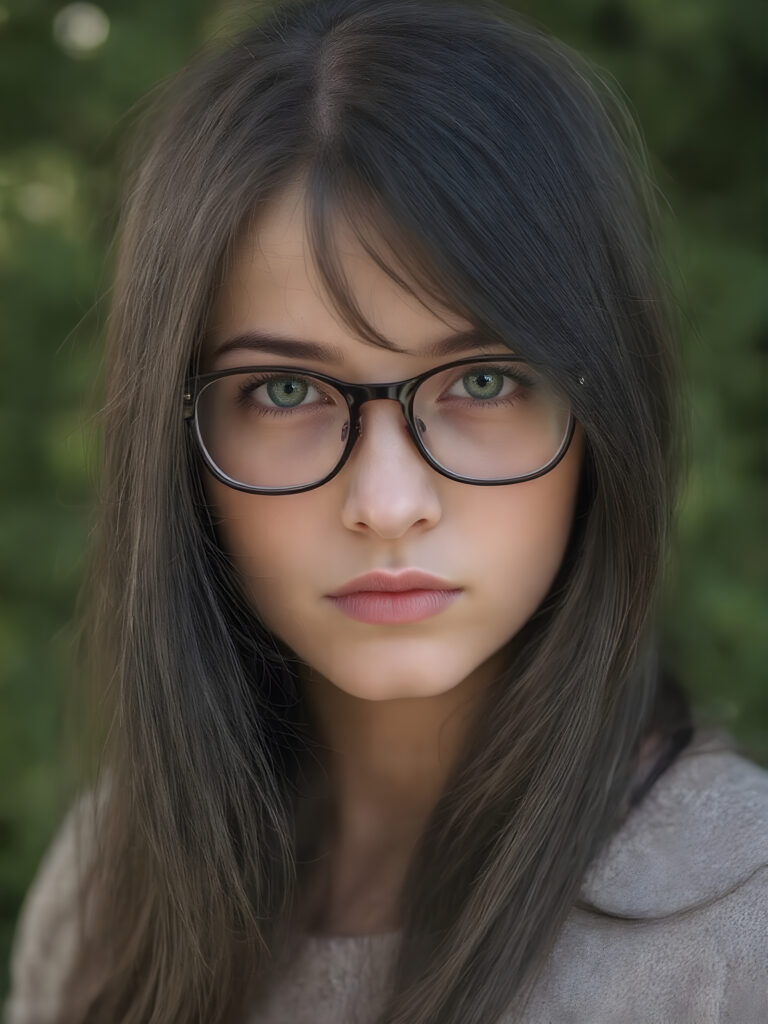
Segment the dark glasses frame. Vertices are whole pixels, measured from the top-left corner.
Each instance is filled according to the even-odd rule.
[[[362,384],[347,382],[323,373],[295,366],[277,365],[251,365],[220,370],[188,377],[184,384],[183,399],[183,418],[193,431],[199,450],[209,471],[222,483],[239,491],[262,494],[287,494],[304,492],[321,486],[336,476],[348,459],[361,432],[360,411],[366,402],[383,398],[399,401],[409,433],[421,455],[430,466],[446,478],[479,486],[496,486],[522,482],[537,478],[549,472],[562,460],[570,445],[575,427],[575,418],[571,408],[563,441],[554,457],[543,467],[535,472],[510,478],[488,480],[472,478],[453,473],[435,460],[422,443],[413,412],[414,396],[419,386],[430,377],[456,366],[503,362],[519,362],[537,369],[532,361],[506,353],[462,358],[437,367],[411,378],[392,383]],[[345,399],[350,413],[350,427],[342,454],[334,469],[320,480],[307,485],[282,488],[264,488],[244,484],[229,477],[220,469],[210,455],[201,436],[197,413],[198,399],[205,387],[214,381],[232,374],[282,372],[309,376],[333,386]],[[577,382],[583,386],[584,378],[580,375]]]

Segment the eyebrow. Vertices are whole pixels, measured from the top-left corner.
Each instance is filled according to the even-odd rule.
[[[324,345],[311,341],[281,336],[273,333],[255,330],[249,330],[226,340],[216,346],[212,354],[214,359],[235,350],[253,351],[327,363],[333,362],[340,363],[344,361],[345,355],[341,349],[331,345]],[[469,349],[498,348],[496,344],[475,327],[462,331],[453,333],[432,344],[421,353],[410,354],[434,357],[440,357],[463,352]],[[399,349],[393,351],[405,351]]]

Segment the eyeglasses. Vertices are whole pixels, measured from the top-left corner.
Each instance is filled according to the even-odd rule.
[[[235,489],[252,493],[291,494],[319,487],[334,477],[348,459],[361,432],[360,410],[365,402],[382,399],[399,401],[412,441],[428,464],[446,478],[477,485],[502,485],[533,479],[551,471],[567,452],[576,425],[568,400],[531,364],[515,357],[493,355],[460,359],[399,382],[384,384],[355,384],[293,366],[247,366],[193,376],[185,382],[183,404],[185,420],[192,428],[205,464],[217,479]]]

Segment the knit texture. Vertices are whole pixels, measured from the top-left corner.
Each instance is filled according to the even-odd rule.
[[[500,1024],[766,1024],[768,1020],[768,772],[736,753],[722,734],[697,735],[626,819],[586,874],[580,895],[593,910],[572,909],[548,958],[524,1017],[502,1017]],[[396,951],[399,932],[368,936],[306,936],[264,1001],[249,1012],[243,1024],[341,1024],[349,1020],[372,1021],[383,1000],[386,971]],[[11,965],[12,987],[4,1024],[45,1024],[52,1020],[74,948],[73,895],[75,876],[74,816],[74,807],[46,854],[26,898],[17,927]]]

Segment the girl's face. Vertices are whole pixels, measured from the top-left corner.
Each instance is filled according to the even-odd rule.
[[[583,451],[583,435],[578,425],[567,454],[552,471],[536,479],[511,485],[475,486],[443,478],[424,461],[408,433],[399,404],[385,400],[364,404],[361,416],[362,433],[348,461],[333,479],[312,491],[285,495],[250,494],[231,489],[206,473],[206,488],[216,516],[219,535],[261,620],[315,672],[352,696],[373,700],[441,695],[469,678],[482,685],[500,665],[506,646],[542,602],[562,561],[572,523]],[[204,358],[206,370],[254,365],[288,365],[323,372],[350,382],[378,383],[405,379],[474,351],[437,358],[426,354],[430,346],[451,332],[469,329],[469,322],[441,310],[445,322],[396,285],[347,235],[342,253],[348,281],[364,315],[404,352],[388,351],[356,338],[338,319],[322,296],[303,233],[303,195],[298,190],[287,193],[262,216],[257,233],[244,238],[216,301]],[[436,615],[402,624],[373,624],[348,617],[328,596],[359,575],[377,569],[395,572],[408,568],[420,569],[450,582],[460,593]],[[312,342],[326,350],[323,361],[235,348],[216,355],[223,342],[252,330]]]

